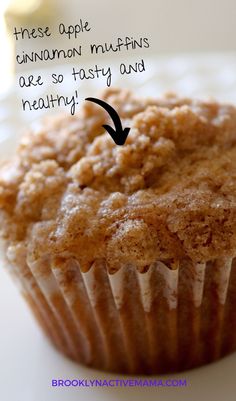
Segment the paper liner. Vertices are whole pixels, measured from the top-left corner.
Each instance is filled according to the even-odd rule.
[[[118,272],[112,275],[108,275],[105,261],[96,261],[87,273],[81,273],[79,263],[74,259],[55,259],[51,262],[47,259],[27,264],[24,250],[20,249],[7,251],[11,268],[21,284],[23,293],[41,326],[56,347],[71,358],[81,363],[101,369],[125,373],[164,373],[182,370],[211,362],[236,349],[236,259],[226,258],[219,259],[203,264],[183,264],[176,270],[171,270],[160,261],[150,265],[146,273],[139,273],[134,265],[122,266]]]

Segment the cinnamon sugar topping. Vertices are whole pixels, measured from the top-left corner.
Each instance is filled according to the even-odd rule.
[[[106,259],[110,273],[125,264],[135,264],[141,272],[158,259],[174,268],[184,259],[203,262],[219,257],[236,256],[236,110],[233,106],[221,105],[214,102],[202,102],[179,98],[169,95],[160,100],[146,99],[137,99],[129,92],[121,90],[106,90],[101,97],[116,109],[124,124],[132,128],[124,146],[118,147],[102,128],[103,124],[111,123],[103,109],[87,101],[78,115],[49,118],[43,122],[40,129],[28,133],[22,140],[15,159],[2,167],[0,174],[0,221],[2,234],[8,245],[15,246],[20,243],[26,245],[29,259],[33,260],[43,257],[71,256],[77,259],[85,272],[96,259]]]

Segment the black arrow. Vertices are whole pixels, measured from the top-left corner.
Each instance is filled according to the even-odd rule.
[[[91,97],[89,97],[85,99],[85,100],[93,102],[99,105],[105,109],[109,114],[113,121],[115,126],[115,129],[108,125],[103,125],[104,129],[106,129],[117,145],[124,145],[130,130],[128,127],[123,130],[120,118],[115,109],[105,102],[99,99]]]

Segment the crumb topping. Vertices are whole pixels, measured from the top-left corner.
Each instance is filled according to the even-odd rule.
[[[63,115],[45,119],[38,128],[27,133],[22,140],[15,158],[2,166],[0,173],[0,224],[2,236],[11,248],[20,243],[27,247],[29,261],[47,256],[54,257],[74,257],[78,259],[82,270],[86,272],[97,259],[106,260],[109,271],[114,272],[125,263],[133,264],[141,271],[145,271],[149,265],[157,260],[161,260],[171,268],[176,268],[185,258],[194,262],[203,262],[220,257],[236,255],[236,108],[211,101],[207,102],[179,98],[172,94],[159,99],[138,99],[128,91],[111,89],[103,92],[100,97],[113,106],[121,117],[123,126],[132,128],[124,146],[117,146],[103,128],[103,124],[112,124],[106,112],[97,105],[87,102],[76,116]]]

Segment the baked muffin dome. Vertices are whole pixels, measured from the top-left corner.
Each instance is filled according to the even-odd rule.
[[[25,136],[21,143],[13,165],[6,165],[0,176],[0,191],[1,225],[4,237],[12,243],[25,241],[31,258],[38,258],[42,252],[52,252],[56,255],[74,255],[79,261],[83,271],[87,271],[95,259],[105,258],[110,272],[115,272],[122,264],[133,262],[141,272],[151,263],[158,259],[175,269],[181,260],[189,259],[195,262],[204,262],[224,255],[236,256],[236,109],[232,106],[220,105],[215,102],[203,102],[177,98],[171,94],[160,100],[138,100],[130,92],[122,90],[106,90],[101,97],[116,108],[125,126],[132,128],[124,146],[117,146],[101,126],[110,122],[106,112],[98,106],[85,102],[81,112],[75,116],[62,116],[45,120],[41,127]]]

